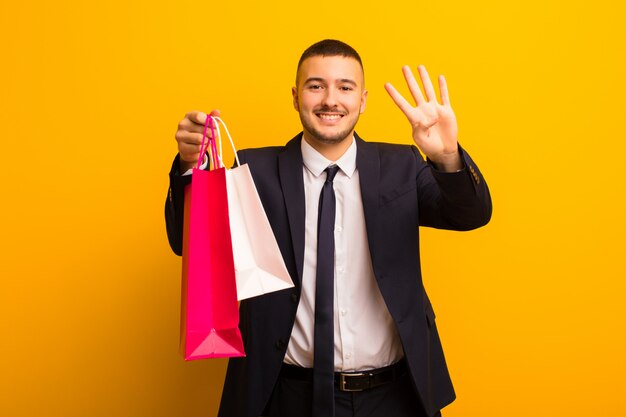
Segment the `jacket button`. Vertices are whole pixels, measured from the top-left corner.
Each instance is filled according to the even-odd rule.
[[[284,340],[280,339],[278,340],[277,340],[275,345],[278,350],[284,350],[286,346],[286,342]]]
[[[292,293],[290,297],[292,302],[295,304],[298,302],[298,297],[296,293]]]

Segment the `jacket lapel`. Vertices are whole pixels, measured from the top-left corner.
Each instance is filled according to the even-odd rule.
[[[305,200],[303,176],[303,162],[301,150],[301,142],[302,134],[300,134],[287,143],[285,151],[278,156],[279,176],[288,218],[291,235],[298,278],[298,287],[302,280],[305,238]]]
[[[361,193],[369,247],[372,259],[372,263],[375,264],[375,254],[378,253],[375,246],[376,238],[378,231],[377,227],[379,194],[380,170],[380,161],[377,145],[365,142],[355,133],[355,137],[357,142],[357,150],[356,165],[359,173]]]

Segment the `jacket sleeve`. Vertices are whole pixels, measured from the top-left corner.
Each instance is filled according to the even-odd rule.
[[[184,188],[191,183],[191,175],[180,175],[178,171],[179,163],[179,155],[177,155],[173,163],[169,173],[170,183],[165,204],[165,218],[167,234],[170,246],[175,253],[180,256],[182,255],[182,241],[184,213]]]
[[[443,172],[436,169],[430,161],[426,162],[416,148],[412,148],[417,160],[418,171],[416,179],[418,192],[419,214],[419,225],[443,229],[463,231],[470,230],[486,225],[490,220],[492,213],[492,203],[490,193],[486,183],[477,166],[466,151],[459,146],[459,151],[465,167],[459,171],[454,173]]]

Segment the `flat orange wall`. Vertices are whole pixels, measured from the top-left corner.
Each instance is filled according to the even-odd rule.
[[[367,139],[410,143],[410,129],[383,89],[385,80],[404,88],[400,67],[425,63],[433,76],[445,72],[460,126],[461,142],[477,160],[491,187],[495,209],[491,225],[471,234],[424,230],[422,252],[426,284],[433,302],[459,399],[444,412],[447,417],[626,416],[624,389],[626,363],[624,238],[626,234],[624,100],[626,93],[626,16],[622,2],[605,0],[447,1],[240,2],[178,1],[37,2],[4,0],[0,6],[0,123],[2,147],[0,298],[0,416],[215,416],[226,362],[218,360],[185,363],[177,353],[181,261],[167,246],[163,216],[168,170],[176,149],[173,133],[186,110],[220,108],[240,148],[283,143],[299,131],[299,120],[290,103],[298,54],[311,43],[326,37],[340,38],[358,48],[364,59],[370,101],[357,131]]]

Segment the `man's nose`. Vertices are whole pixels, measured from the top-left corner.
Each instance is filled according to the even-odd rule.
[[[334,108],[337,104],[337,95],[336,97],[337,92],[332,88],[327,88],[323,97],[323,102],[321,103],[327,107]]]

